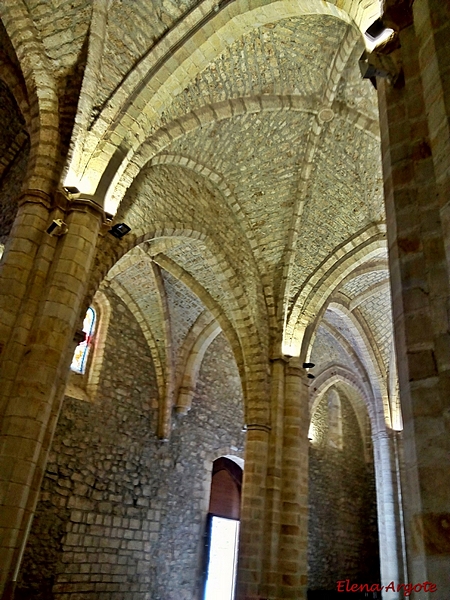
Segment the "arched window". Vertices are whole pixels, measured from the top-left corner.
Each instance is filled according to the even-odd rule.
[[[85,335],[85,339],[80,342],[77,346],[74,353],[71,365],[72,371],[81,374],[85,373],[89,352],[91,348],[93,336],[94,336],[96,323],[96,312],[92,307],[88,307],[84,321],[82,330]]]
[[[99,289],[93,299],[93,305],[87,309],[83,325],[84,338],[76,347],[72,360],[70,373],[66,387],[65,395],[74,398],[87,401],[95,401],[100,381],[106,344],[107,335],[111,316],[111,309],[108,297]]]

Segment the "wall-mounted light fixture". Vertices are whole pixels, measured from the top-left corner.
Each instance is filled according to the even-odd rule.
[[[372,49],[385,41],[394,33],[393,29],[385,27],[385,26],[380,18],[376,19],[365,32],[366,39],[369,43],[369,45]]]
[[[62,219],[54,219],[50,224],[46,231],[47,235],[59,237],[67,233],[68,229],[68,228],[65,222],[64,223]]]
[[[109,231],[110,234],[118,239],[120,239],[130,232],[131,228],[127,225],[124,223],[118,223],[120,224],[115,224]]]

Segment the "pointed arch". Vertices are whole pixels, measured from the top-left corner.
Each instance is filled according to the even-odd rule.
[[[184,359],[182,377],[177,388],[176,395],[176,403],[175,408],[178,413],[185,414],[190,410],[192,400],[194,396],[199,372],[205,354],[208,348],[217,336],[222,332],[217,322],[203,313],[194,324],[185,339],[181,353]],[[208,322],[202,327],[201,321],[205,321],[205,317],[208,318]]]
[[[330,256],[325,259],[306,281],[295,297],[287,318],[283,343],[287,354],[299,357],[303,339],[307,326],[313,322],[329,298],[349,274],[360,265],[377,255],[381,249],[386,247],[386,229],[385,224],[373,224],[338,247]]]
[[[59,121],[59,104],[57,88],[57,84],[42,43],[26,6],[23,0],[3,0],[0,6],[0,16],[18,59],[27,89],[30,112],[30,153],[26,186],[49,194],[57,182],[59,174],[56,168],[60,163],[59,148],[59,131],[57,125]]]

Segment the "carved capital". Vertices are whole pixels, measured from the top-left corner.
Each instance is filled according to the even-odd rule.
[[[52,199],[50,195],[40,190],[36,189],[27,189],[22,192],[18,198],[18,207],[28,203],[40,204],[49,210],[52,208]]]

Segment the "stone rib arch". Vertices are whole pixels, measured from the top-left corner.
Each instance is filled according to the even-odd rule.
[[[92,5],[92,15],[88,34],[89,38],[88,45],[86,65],[80,91],[77,113],[72,132],[67,169],[73,157],[76,167],[83,153],[85,139],[96,95],[96,89],[101,67],[104,48],[107,32],[107,25],[108,13],[112,0],[93,0]]]
[[[284,338],[284,345],[289,355],[300,355],[302,341],[306,328],[315,319],[321,308],[348,275],[364,262],[370,260],[380,249],[386,247],[384,223],[370,226],[344,243],[327,258],[321,264],[306,281],[294,299],[292,306],[287,318],[287,323]]]
[[[113,292],[120,298],[133,314],[140,327],[149,347],[155,370],[158,392],[160,401],[165,398],[166,381],[165,376],[165,371],[158,347],[155,341],[154,337],[146,320],[139,307],[122,285],[112,280],[109,284]]]
[[[374,404],[374,399],[361,384],[353,372],[347,368],[341,365],[334,365],[329,367],[318,375],[315,380],[313,391],[310,395],[310,421],[325,393],[332,387],[341,384],[350,387],[356,394],[356,399],[352,393],[347,396],[356,414],[362,437],[366,442],[367,431],[364,412],[366,412],[368,416],[371,426],[373,432],[378,430],[378,421]]]
[[[119,147],[126,153],[144,140],[152,121],[158,120],[162,105],[166,107],[176,95],[224,49],[250,29],[283,19],[307,15],[328,15],[365,30],[366,26],[379,15],[379,6],[375,0],[367,6],[355,0],[347,0],[342,10],[333,3],[304,0],[294,3],[288,0],[274,0],[269,3],[259,0],[254,2],[251,9],[244,0],[237,0],[214,12],[212,0],[206,0],[177,25],[168,35],[140,61],[115,93],[96,121],[88,138],[88,144],[93,150],[92,154],[84,160],[80,173],[72,173],[85,193],[92,194],[115,151]],[[118,139],[116,145],[111,144],[108,138],[113,132]],[[133,140],[125,141],[126,133],[131,126]]]
[[[386,376],[380,363],[381,359],[372,336],[368,328],[362,321],[362,316],[358,316],[354,313],[358,311],[350,312],[343,304],[334,302],[329,304],[329,309],[340,314],[341,318],[344,317],[344,321],[360,344],[361,350],[363,354],[363,362],[369,370],[370,382],[375,399],[379,403],[383,413],[386,424],[390,426],[391,419],[390,416],[388,396],[386,384]]]
[[[190,409],[192,401],[194,396],[200,369],[204,356],[208,348],[221,331],[220,327],[215,320],[210,320],[197,334],[196,325],[200,325],[199,321],[203,315],[201,315],[191,329],[186,338],[183,347],[185,358],[182,378],[178,386],[176,393],[176,403],[175,408],[177,413],[186,414]]]
[[[219,189],[222,194],[228,201],[234,213],[239,216],[246,225],[246,234],[249,239],[250,245],[253,251],[257,245],[253,233],[247,223],[247,216],[224,178],[221,174],[213,171],[206,166],[196,162],[186,156],[174,154],[159,154],[149,161],[148,166],[163,165],[176,165],[193,171],[211,182],[215,187]]]
[[[281,95],[265,94],[261,96],[245,96],[202,106],[182,116],[159,128],[139,146],[135,152],[130,150],[116,170],[111,171],[105,201],[107,210],[112,213],[116,211],[132,182],[143,168],[165,150],[172,142],[193,131],[209,124],[245,114],[253,114],[271,112],[289,111],[302,112],[309,115],[316,115],[318,111],[317,101],[313,102],[308,98],[297,95]],[[369,130],[373,136],[379,139],[378,126],[373,120],[346,105],[339,105],[337,109],[341,117],[351,122],[356,127],[364,131]],[[103,200],[103,196],[99,196],[99,200]]]
[[[331,300],[331,297],[327,302],[323,304],[316,317],[315,321],[306,327],[302,342],[301,353],[300,355],[304,361],[309,362],[311,353],[318,328],[322,323],[322,319]],[[376,271],[386,270],[387,271],[389,267],[386,259],[375,259],[375,261],[371,261],[365,262],[360,265],[345,278],[343,280],[340,285],[341,286],[358,276]],[[352,310],[351,306],[353,301],[350,299],[349,309]],[[340,292],[340,296],[343,296],[341,287]],[[387,281],[384,278],[380,284]]]
[[[324,320],[319,324],[332,335],[339,344],[354,362],[355,369],[362,381],[369,381],[370,377],[368,371],[355,350],[351,344],[343,334],[336,328],[327,321]],[[311,349],[312,349],[314,342],[312,342],[308,355],[307,362],[310,362]]]
[[[289,303],[290,290],[299,236],[301,232],[301,218],[304,212],[305,205],[308,200],[308,191],[311,184],[311,180],[314,175],[315,157],[319,147],[323,129],[323,123],[318,113],[308,134],[304,151],[302,164],[299,173],[299,178],[295,195],[294,204],[287,242],[284,250],[282,262],[284,266],[277,294],[280,299],[278,306],[278,319],[283,322]],[[359,37],[353,27],[348,27],[329,68],[327,83],[323,96],[323,109],[331,109],[341,77]]]
[[[239,337],[236,329],[223,313],[222,309],[218,304],[200,284],[186,271],[176,263],[164,255],[158,255],[153,258],[159,265],[190,288],[192,292],[198,296],[215,319],[226,336],[231,347],[240,373],[245,402],[245,414],[247,423],[251,417],[252,421],[267,426],[270,421],[270,412],[268,402],[261,403],[261,398],[265,398],[264,391],[267,384],[266,375],[266,364],[263,356],[258,346],[252,345],[251,338],[246,340],[246,336]]]
[[[230,205],[233,212],[241,221],[240,225],[245,222],[245,237],[249,244],[251,249],[250,256],[254,265],[255,271],[259,275],[258,280],[262,281],[263,294],[265,301],[265,308],[267,312],[272,333],[273,336],[277,328],[275,310],[275,301],[272,288],[265,273],[261,273],[253,253],[258,244],[254,236],[252,229],[248,223],[248,218],[238,200],[222,175],[219,173],[214,172],[203,164],[197,163],[188,157],[172,154],[158,154],[148,163],[152,166],[162,164],[175,164],[191,170],[210,180],[213,185],[217,187]]]
[[[174,141],[191,132],[209,124],[241,115],[290,110],[307,114],[317,114],[317,106],[313,107],[308,99],[301,96],[288,95],[286,96],[270,95],[242,97],[205,105],[157,129],[151,136],[147,138],[135,149],[130,149],[118,168],[111,176],[110,182],[105,200],[106,209],[110,212],[115,213],[131,183],[148,163]]]
[[[349,305],[350,312],[356,308],[366,300],[370,298],[375,294],[382,289],[389,291],[390,285],[388,277],[384,278],[386,279],[380,281],[373,284],[367,288],[362,292],[352,299]]]
[[[217,189],[210,184],[203,176],[196,176],[194,172],[182,166],[155,165],[147,170],[143,171],[123,203],[118,218],[125,220],[139,235],[148,228],[150,223],[163,222],[183,221],[183,229],[190,231],[200,231],[206,234],[202,242],[206,247],[207,256],[205,265],[209,270],[213,270],[216,281],[214,286],[228,315],[236,324],[245,322],[247,328],[251,328],[261,346],[267,348],[268,342],[268,321],[263,289],[259,279],[255,260],[248,242],[235,214]]]
[[[3,51],[0,50],[0,67],[1,79],[7,86],[14,98],[19,109],[25,120],[27,132],[29,132],[31,127],[31,120],[30,109],[26,87],[22,74]]]
[[[176,223],[154,223],[152,228],[146,223],[147,230],[141,229],[135,231],[119,242],[114,244],[113,257],[108,256],[106,263],[93,275],[92,287],[99,283],[104,276],[105,272],[111,268],[116,261],[133,247],[153,238],[164,237],[185,237],[202,241],[211,251],[211,266],[217,279],[232,301],[229,306],[228,316],[233,322],[233,326],[236,331],[240,331],[242,336],[249,339],[248,352],[248,360],[254,364],[256,369],[255,379],[267,382],[267,373],[262,355],[268,352],[268,343],[266,327],[266,315],[260,315],[257,328],[249,300],[221,247],[211,237],[208,231],[196,229],[192,222]],[[104,248],[106,257],[109,253],[108,248]],[[106,245],[111,247],[111,241],[107,240]]]

